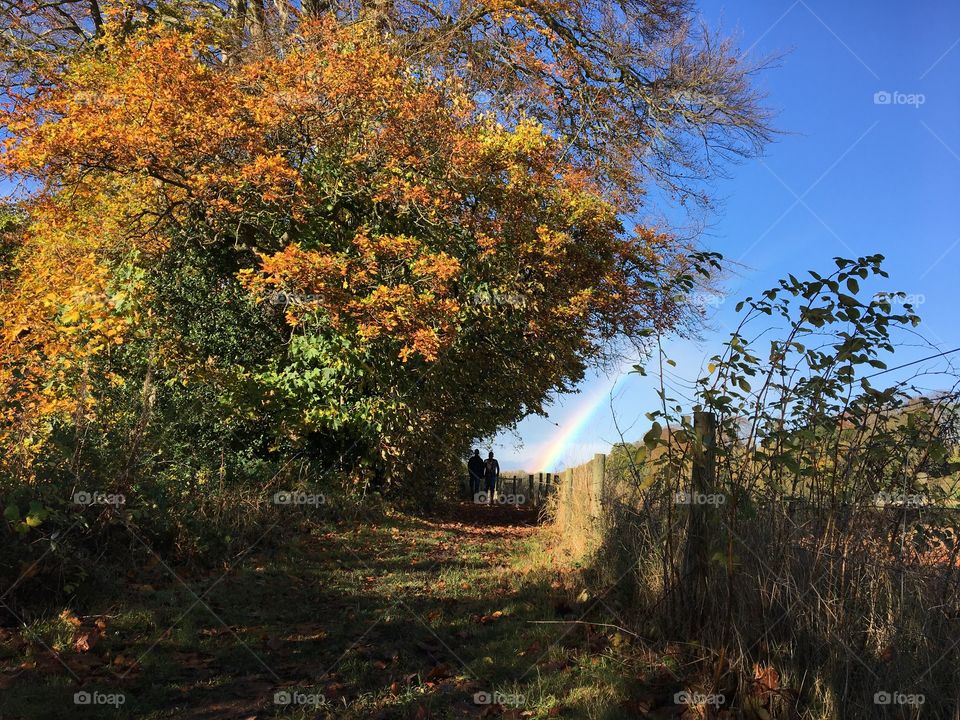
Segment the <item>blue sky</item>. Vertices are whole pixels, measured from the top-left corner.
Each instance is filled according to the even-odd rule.
[[[716,353],[735,319],[734,305],[744,296],[766,289],[787,273],[833,269],[832,257],[885,254],[890,288],[915,295],[923,334],[942,350],[960,347],[960,326],[957,322],[960,246],[960,3],[847,0],[844,4],[822,0],[725,1],[703,0],[698,7],[708,23],[738,36],[739,45],[755,56],[786,53],[778,64],[758,77],[782,134],[761,157],[730,168],[730,177],[713,184],[720,200],[702,244],[743,265],[725,283],[726,298],[713,311],[702,342],[673,339],[666,349],[678,364],[675,374],[693,381],[708,357]],[[620,378],[592,375],[582,384],[581,392],[556,399],[547,418],[532,417],[522,421],[517,435],[501,435],[491,443],[504,467],[546,471],[533,463],[580,418],[584,427],[567,440],[555,467],[577,463],[620,439],[613,420],[614,411],[627,439],[638,439],[649,425],[643,414],[657,405],[653,380],[634,375]],[[906,346],[898,351],[897,361],[908,361],[931,353]],[[595,402],[596,412],[585,412]]]

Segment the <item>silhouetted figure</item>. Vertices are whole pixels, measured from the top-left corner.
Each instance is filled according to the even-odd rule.
[[[480,489],[485,473],[485,464],[483,460],[480,456],[480,451],[475,449],[467,464],[469,475],[471,498],[475,498]]]
[[[485,479],[486,491],[488,495],[488,503],[492,502],[495,492],[500,473],[500,469],[498,461],[494,458],[494,454],[491,450],[485,463]]]

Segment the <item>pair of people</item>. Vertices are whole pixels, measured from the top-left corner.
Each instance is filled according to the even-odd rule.
[[[487,495],[488,503],[492,501],[500,474],[500,467],[491,450],[485,462],[480,456],[480,451],[475,449],[473,455],[468,462],[468,469],[470,480],[471,494],[475,499],[482,485]]]

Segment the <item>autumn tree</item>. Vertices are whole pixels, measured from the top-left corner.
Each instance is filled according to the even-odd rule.
[[[571,388],[589,366],[650,329],[681,326],[689,311],[675,291],[692,286],[692,270],[715,259],[691,252],[667,232],[633,222],[657,143],[673,133],[662,119],[629,120],[637,98],[601,89],[600,62],[543,17],[599,22],[594,13],[556,6],[481,5],[441,33],[425,9],[378,5],[353,18],[334,7],[97,4],[28,5],[8,10],[7,139],[0,163],[24,187],[2,274],[0,440],[7,449],[7,470],[29,477],[35,460],[76,472],[90,437],[100,437],[110,476],[126,484],[161,454],[163,434],[190,421],[171,397],[185,398],[209,427],[259,427],[264,453],[306,451],[358,481],[384,481],[414,462],[427,474],[477,438],[541,410],[550,393]],[[669,30],[688,38],[681,5],[662,5],[648,11],[667,14],[647,29],[644,42],[659,43]],[[508,89],[481,90],[510,65],[516,74]],[[477,34],[497,28],[510,60]],[[754,122],[759,117],[738,89],[731,97]],[[750,136],[760,125],[728,128]],[[578,111],[589,85],[596,97]],[[706,140],[721,125],[702,125]],[[620,79],[622,93],[636,81]]]
[[[769,116],[751,79],[770,59],[753,60],[739,51],[733,39],[711,31],[697,17],[692,0],[615,0],[598,4],[563,0],[468,0],[464,2],[409,0],[190,0],[173,3],[62,0],[14,2],[2,0],[5,54],[9,83],[30,79],[35,57],[89,45],[103,30],[103,16],[120,13],[128,30],[140,20],[178,24],[197,12],[217,18],[224,26],[220,47],[226,58],[275,51],[303,21],[330,16],[345,24],[367,20],[396,54],[425,74],[460,79],[481,109],[497,113],[508,123],[533,117],[564,144],[568,159],[580,162],[617,191],[621,212],[638,207],[646,184],[655,181],[685,200],[710,201],[700,181],[723,171],[725,163],[758,151],[770,137]]]

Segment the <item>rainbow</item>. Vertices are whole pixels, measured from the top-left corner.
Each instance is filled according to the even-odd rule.
[[[627,369],[633,367],[631,362],[620,368],[612,378],[604,382],[581,400],[569,419],[565,420],[557,435],[549,441],[534,460],[532,470],[536,471],[553,472],[573,442],[589,422],[601,405],[608,400],[621,381],[628,377]]]

